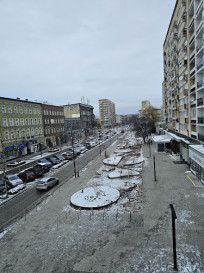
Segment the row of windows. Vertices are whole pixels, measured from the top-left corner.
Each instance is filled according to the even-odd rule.
[[[39,119],[35,118],[34,119],[32,118],[28,119],[28,118],[23,119],[25,118],[18,119],[20,118],[13,119],[15,118],[3,118],[3,125],[4,127],[11,126],[16,126],[33,125],[40,125],[42,123],[40,117]]]
[[[64,123],[64,119],[44,119],[44,123],[47,124],[57,124]]]
[[[14,129],[9,130],[5,130],[4,132],[5,140],[19,139],[20,138],[24,137],[37,136],[41,136],[43,132],[42,128],[26,128],[28,129],[24,129],[20,130],[22,129],[12,130]]]
[[[59,111],[47,110],[46,109],[43,111],[44,115],[57,115],[60,116],[58,115],[63,116],[64,114],[64,112],[63,111]]]
[[[64,132],[64,127],[61,127],[57,128],[53,127],[49,128],[50,127],[46,128],[45,129],[45,134],[51,134],[60,132]]]
[[[40,108],[32,108],[24,107],[24,110],[23,107],[21,107],[13,106],[15,107],[9,106],[6,108],[6,106],[4,105],[1,106],[2,113],[7,113],[11,114],[13,113],[18,114],[16,113],[24,114],[22,113],[27,114],[40,114]]]

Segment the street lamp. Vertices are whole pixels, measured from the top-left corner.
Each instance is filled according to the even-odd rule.
[[[101,157],[101,151],[100,138],[100,131],[98,129],[99,142],[100,155]]]
[[[75,179],[76,177],[76,168],[75,157],[74,149],[73,145],[74,147],[73,143],[73,139],[72,128],[71,130],[71,135],[72,147],[73,155],[74,165],[74,169]]]

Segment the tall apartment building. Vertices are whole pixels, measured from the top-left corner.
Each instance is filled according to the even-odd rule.
[[[101,126],[106,127],[108,127],[115,126],[116,122],[115,104],[111,101],[107,99],[100,99],[99,102],[99,113]]]
[[[23,155],[41,150],[44,143],[44,135],[42,118],[41,105],[40,103],[28,101],[29,100],[20,100],[19,98],[15,99],[0,97],[0,143],[1,141],[0,150],[0,155],[2,152],[7,160]]]
[[[162,85],[163,107],[164,119],[168,128],[185,136],[193,138],[198,140],[204,142],[204,0],[177,0],[163,46],[164,72],[164,80]]]
[[[64,109],[62,106],[58,106],[45,103],[43,104],[42,105],[42,113],[44,129],[45,145],[49,147],[53,147],[60,144],[64,142],[65,123],[64,116]]]

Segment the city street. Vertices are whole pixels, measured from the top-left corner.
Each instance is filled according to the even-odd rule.
[[[144,163],[142,176],[143,182],[143,213],[126,213],[114,210],[114,205],[106,210],[91,211],[74,209],[69,206],[69,201],[72,194],[86,186],[88,181],[95,175],[97,170],[102,164],[102,158],[98,156],[84,168],[79,177],[70,179],[55,191],[39,205],[2,233],[0,242],[1,252],[1,259],[0,272],[6,272],[60,272],[74,273],[85,272],[106,272],[111,273],[148,272],[173,272],[172,226],[170,204],[173,204],[177,216],[176,223],[177,253],[178,272],[204,272],[203,256],[204,242],[204,217],[203,204],[204,188],[197,178],[191,174],[186,164],[174,164],[175,159],[164,153],[155,153],[156,167],[156,182],[154,178],[153,160],[150,156],[148,145],[142,144],[143,156],[148,158]],[[117,143],[108,148],[108,152],[112,153]],[[151,156],[154,154],[154,147],[151,147]]]
[[[19,217],[23,215],[31,209],[48,196],[49,196],[51,192],[56,190],[57,186],[48,192],[40,192],[36,191],[35,187],[31,187],[21,193],[20,193],[12,199],[5,203],[0,206],[0,216],[1,214],[0,223],[0,229],[1,231],[11,222],[17,217]],[[84,154],[81,155],[75,159],[76,167],[76,173],[80,175],[80,170],[85,166],[99,154],[103,149],[107,149],[111,142],[115,141],[118,137],[115,135],[110,139],[95,147],[91,149]],[[63,166],[59,169],[54,171],[55,172],[51,171],[46,175],[50,176],[54,176],[58,177],[60,181],[60,185],[57,187],[60,187],[62,183],[68,182],[74,175],[74,161],[72,160]]]

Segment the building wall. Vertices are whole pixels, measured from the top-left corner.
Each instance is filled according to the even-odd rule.
[[[204,84],[203,51],[203,44],[204,30],[203,23],[204,19],[203,6],[203,0],[177,0],[167,33],[163,47],[164,69],[163,96],[163,106],[166,124],[169,129],[176,131],[184,135],[204,141],[204,121],[202,117],[204,116]]]
[[[0,100],[0,119],[1,143],[2,147],[0,152],[4,152],[7,159],[12,158],[29,153],[35,152],[41,149],[44,142],[44,132],[43,128],[42,115],[41,104],[32,102],[25,100],[5,98],[1,97]]]
[[[46,104],[42,104],[43,123],[44,127],[45,145],[49,147],[52,147],[60,144],[64,142],[65,123],[64,118],[64,109],[62,106],[58,106]]]

